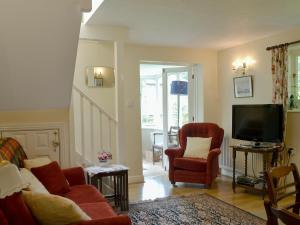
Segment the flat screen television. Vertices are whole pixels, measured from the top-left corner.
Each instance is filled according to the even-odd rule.
[[[283,106],[279,104],[262,104],[258,105],[232,105],[232,138],[241,140],[245,140],[254,142],[255,146],[259,146],[261,142],[277,143],[281,143],[283,140],[283,127],[284,121],[283,110]]]

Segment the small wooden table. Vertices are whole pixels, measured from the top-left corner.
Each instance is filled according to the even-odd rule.
[[[113,181],[113,189],[114,193],[111,195],[106,195],[104,196],[108,199],[113,199],[116,207],[120,207],[121,211],[128,211],[128,167],[122,165],[114,164],[110,164],[112,165],[101,166],[97,166],[89,167],[85,168],[85,169],[87,176],[88,183],[93,185],[98,188],[98,190],[102,193],[103,184],[102,179],[102,178],[107,177],[111,177]]]
[[[248,158],[247,159],[248,153],[250,153],[254,154],[254,153],[263,155],[263,171],[262,171],[265,175],[265,172],[269,169],[270,165],[273,166],[277,166],[278,153],[282,148],[282,146],[259,147],[254,147],[245,145],[237,145],[233,146],[229,146],[232,148],[233,152],[232,156],[233,158],[233,175],[232,188],[235,193],[236,191],[236,186],[238,186],[246,189],[249,190],[261,193],[264,198],[266,191],[266,187],[265,178],[263,184],[263,189],[257,189],[257,188],[246,185],[236,183],[236,179],[235,175],[236,171],[236,152],[244,152],[245,160],[245,165],[244,163],[245,168],[244,173],[245,176],[248,176],[248,170],[247,166]],[[268,163],[267,156],[272,153],[272,161],[269,165]]]

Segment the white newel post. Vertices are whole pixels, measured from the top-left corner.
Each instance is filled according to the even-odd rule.
[[[115,41],[114,44],[114,55],[115,77],[115,87],[116,95],[115,93],[116,114],[117,126],[116,128],[117,132],[116,142],[117,140],[116,149],[116,156],[112,156],[116,158],[116,163],[123,163],[121,159],[125,159],[125,155],[126,151],[125,146],[125,137],[124,108],[124,64],[123,66],[124,60],[124,42],[120,41]]]

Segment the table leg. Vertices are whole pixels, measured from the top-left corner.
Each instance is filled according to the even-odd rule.
[[[245,167],[245,176],[247,176],[247,161],[248,153],[249,152],[245,151],[245,163],[244,161]]]
[[[267,170],[267,158],[265,152],[263,155],[263,174],[265,174]],[[262,197],[264,200],[264,196],[266,192],[266,178],[264,177],[263,182],[263,186]]]
[[[235,178],[235,168],[236,164],[235,166],[236,162],[236,152],[234,148],[233,149],[233,174],[232,187],[234,194],[236,192],[235,187],[236,187]]]

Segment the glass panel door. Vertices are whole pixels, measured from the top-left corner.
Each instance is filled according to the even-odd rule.
[[[191,76],[190,67],[177,67],[175,68],[169,68],[163,69],[163,122],[164,144],[164,149],[178,145],[177,133],[179,128],[183,126],[183,125],[192,121],[194,117],[192,108],[195,108],[190,104],[192,103],[191,98],[193,98],[193,79]],[[164,166],[168,165],[167,164],[167,157],[165,157],[164,162]]]

